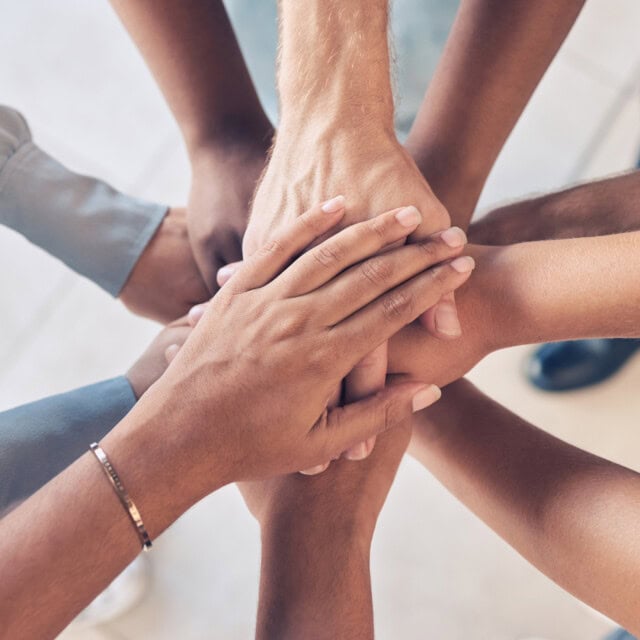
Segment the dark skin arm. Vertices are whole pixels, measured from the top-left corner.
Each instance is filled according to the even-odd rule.
[[[485,396],[466,381],[459,381],[446,389],[442,401],[414,419],[413,455],[455,495],[528,560],[558,584],[588,604],[615,620],[637,636],[640,631],[640,474],[572,446],[534,427]]]
[[[577,18],[585,0],[509,0],[463,0],[443,55],[407,141],[407,147],[436,195],[449,211],[453,223],[467,229],[482,189],[497,157],[530,98]]]
[[[492,211],[469,228],[469,236],[472,242],[487,245],[503,245],[540,240],[588,237],[622,233],[640,229],[640,170],[575,186],[556,192],[502,206]]]
[[[211,293],[217,291],[216,274],[218,269],[228,263],[241,259],[241,241],[247,222],[249,203],[264,164],[274,131],[259,101],[223,4],[221,0],[112,0],[112,5],[142,53],[177,120],[186,144],[192,167],[192,184],[188,207],[188,229],[197,264]]]
[[[278,639],[332,640],[336,638],[363,640],[373,638],[374,632],[369,563],[370,549],[376,522],[409,441],[409,423],[384,434],[368,460],[356,463],[340,459],[325,473],[310,479],[299,475],[276,478],[263,482],[241,484],[241,490],[248,505],[260,523],[262,535],[262,560],[259,604],[256,637],[261,640]]]

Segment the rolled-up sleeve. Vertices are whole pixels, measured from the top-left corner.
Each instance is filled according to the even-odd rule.
[[[27,498],[87,451],[90,444],[101,439],[133,408],[136,398],[126,377],[119,377],[14,408],[0,413],[0,513],[13,503]]]
[[[166,206],[131,197],[119,192],[106,183],[95,178],[74,173],[39,148],[33,143],[28,125],[22,116],[14,110],[0,105],[0,223],[8,226],[65,263],[74,270],[90,279],[114,296],[119,294],[136,262],[159,226],[167,211]]]

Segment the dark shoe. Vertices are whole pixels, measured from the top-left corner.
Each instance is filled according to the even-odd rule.
[[[599,383],[617,372],[640,347],[640,339],[596,339],[554,343],[543,345],[533,354],[526,364],[525,371],[527,378],[534,386],[546,391],[564,391],[582,388]]]

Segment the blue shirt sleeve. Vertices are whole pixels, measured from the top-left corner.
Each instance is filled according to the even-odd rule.
[[[122,194],[107,184],[95,178],[76,174],[65,167],[34,144],[27,123],[19,113],[0,104],[0,223],[8,226],[65,263],[75,271],[87,277],[114,296],[119,294],[140,255],[158,228],[167,211],[166,206],[148,202]]]
[[[91,442],[98,441],[116,425],[135,406],[136,398],[128,381],[124,376],[47,398],[0,413],[0,513],[13,503],[27,498],[87,451]]]

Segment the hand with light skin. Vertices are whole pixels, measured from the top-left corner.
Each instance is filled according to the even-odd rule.
[[[326,406],[334,388],[366,353],[415,320],[445,294],[459,287],[470,275],[469,257],[457,257],[444,242],[428,242],[397,248],[377,255],[414,231],[421,219],[416,209],[392,211],[371,221],[353,225],[300,256],[302,250],[337,225],[345,211],[330,204],[312,209],[255,254],[209,304],[203,316],[161,378],[144,393],[133,409],[100,443],[140,512],[152,540],[199,500],[227,483],[282,475],[330,459],[352,445],[401,424],[440,397],[439,389],[416,381],[393,386],[357,403],[332,409]],[[0,617],[8,637],[53,637],[140,552],[139,537],[92,454],[88,453],[0,521]]]
[[[171,323],[164,328],[127,372],[126,376],[137,400],[162,376],[167,367],[169,359],[184,343],[190,334],[192,327],[187,316],[181,318]]]
[[[206,286],[196,264],[187,231],[187,216],[184,208],[170,208],[155,234],[149,242],[134,267],[121,292],[119,298],[128,309],[137,314],[164,323],[170,322],[186,314],[193,305],[206,300],[210,297]]]
[[[268,166],[256,192],[251,216],[243,244],[243,255],[248,256],[278,229],[287,224],[311,203],[332,193],[350,192],[343,227],[407,203],[416,203],[424,218],[413,239],[425,238],[437,231],[449,228],[449,215],[433,194],[414,162],[398,141],[394,132],[388,37],[388,0],[355,0],[346,4],[336,0],[310,0],[302,4],[296,0],[283,0],[280,4],[281,43],[278,76],[280,123]],[[452,294],[424,315],[425,324],[433,334],[446,339],[458,338],[461,333]],[[387,346],[383,345],[359,367],[357,386],[370,391],[384,387],[387,366]],[[365,457],[374,443],[362,443],[346,455],[354,459]]]
[[[366,461],[355,464],[340,459],[324,474],[311,478],[289,475],[239,485],[247,505],[260,524],[262,544],[262,562],[256,638],[266,640],[270,638],[315,640],[339,638],[362,639],[373,638],[373,616],[369,564],[371,543],[379,514],[383,506],[410,438],[410,427],[408,423],[383,433],[379,438],[379,444]]]

